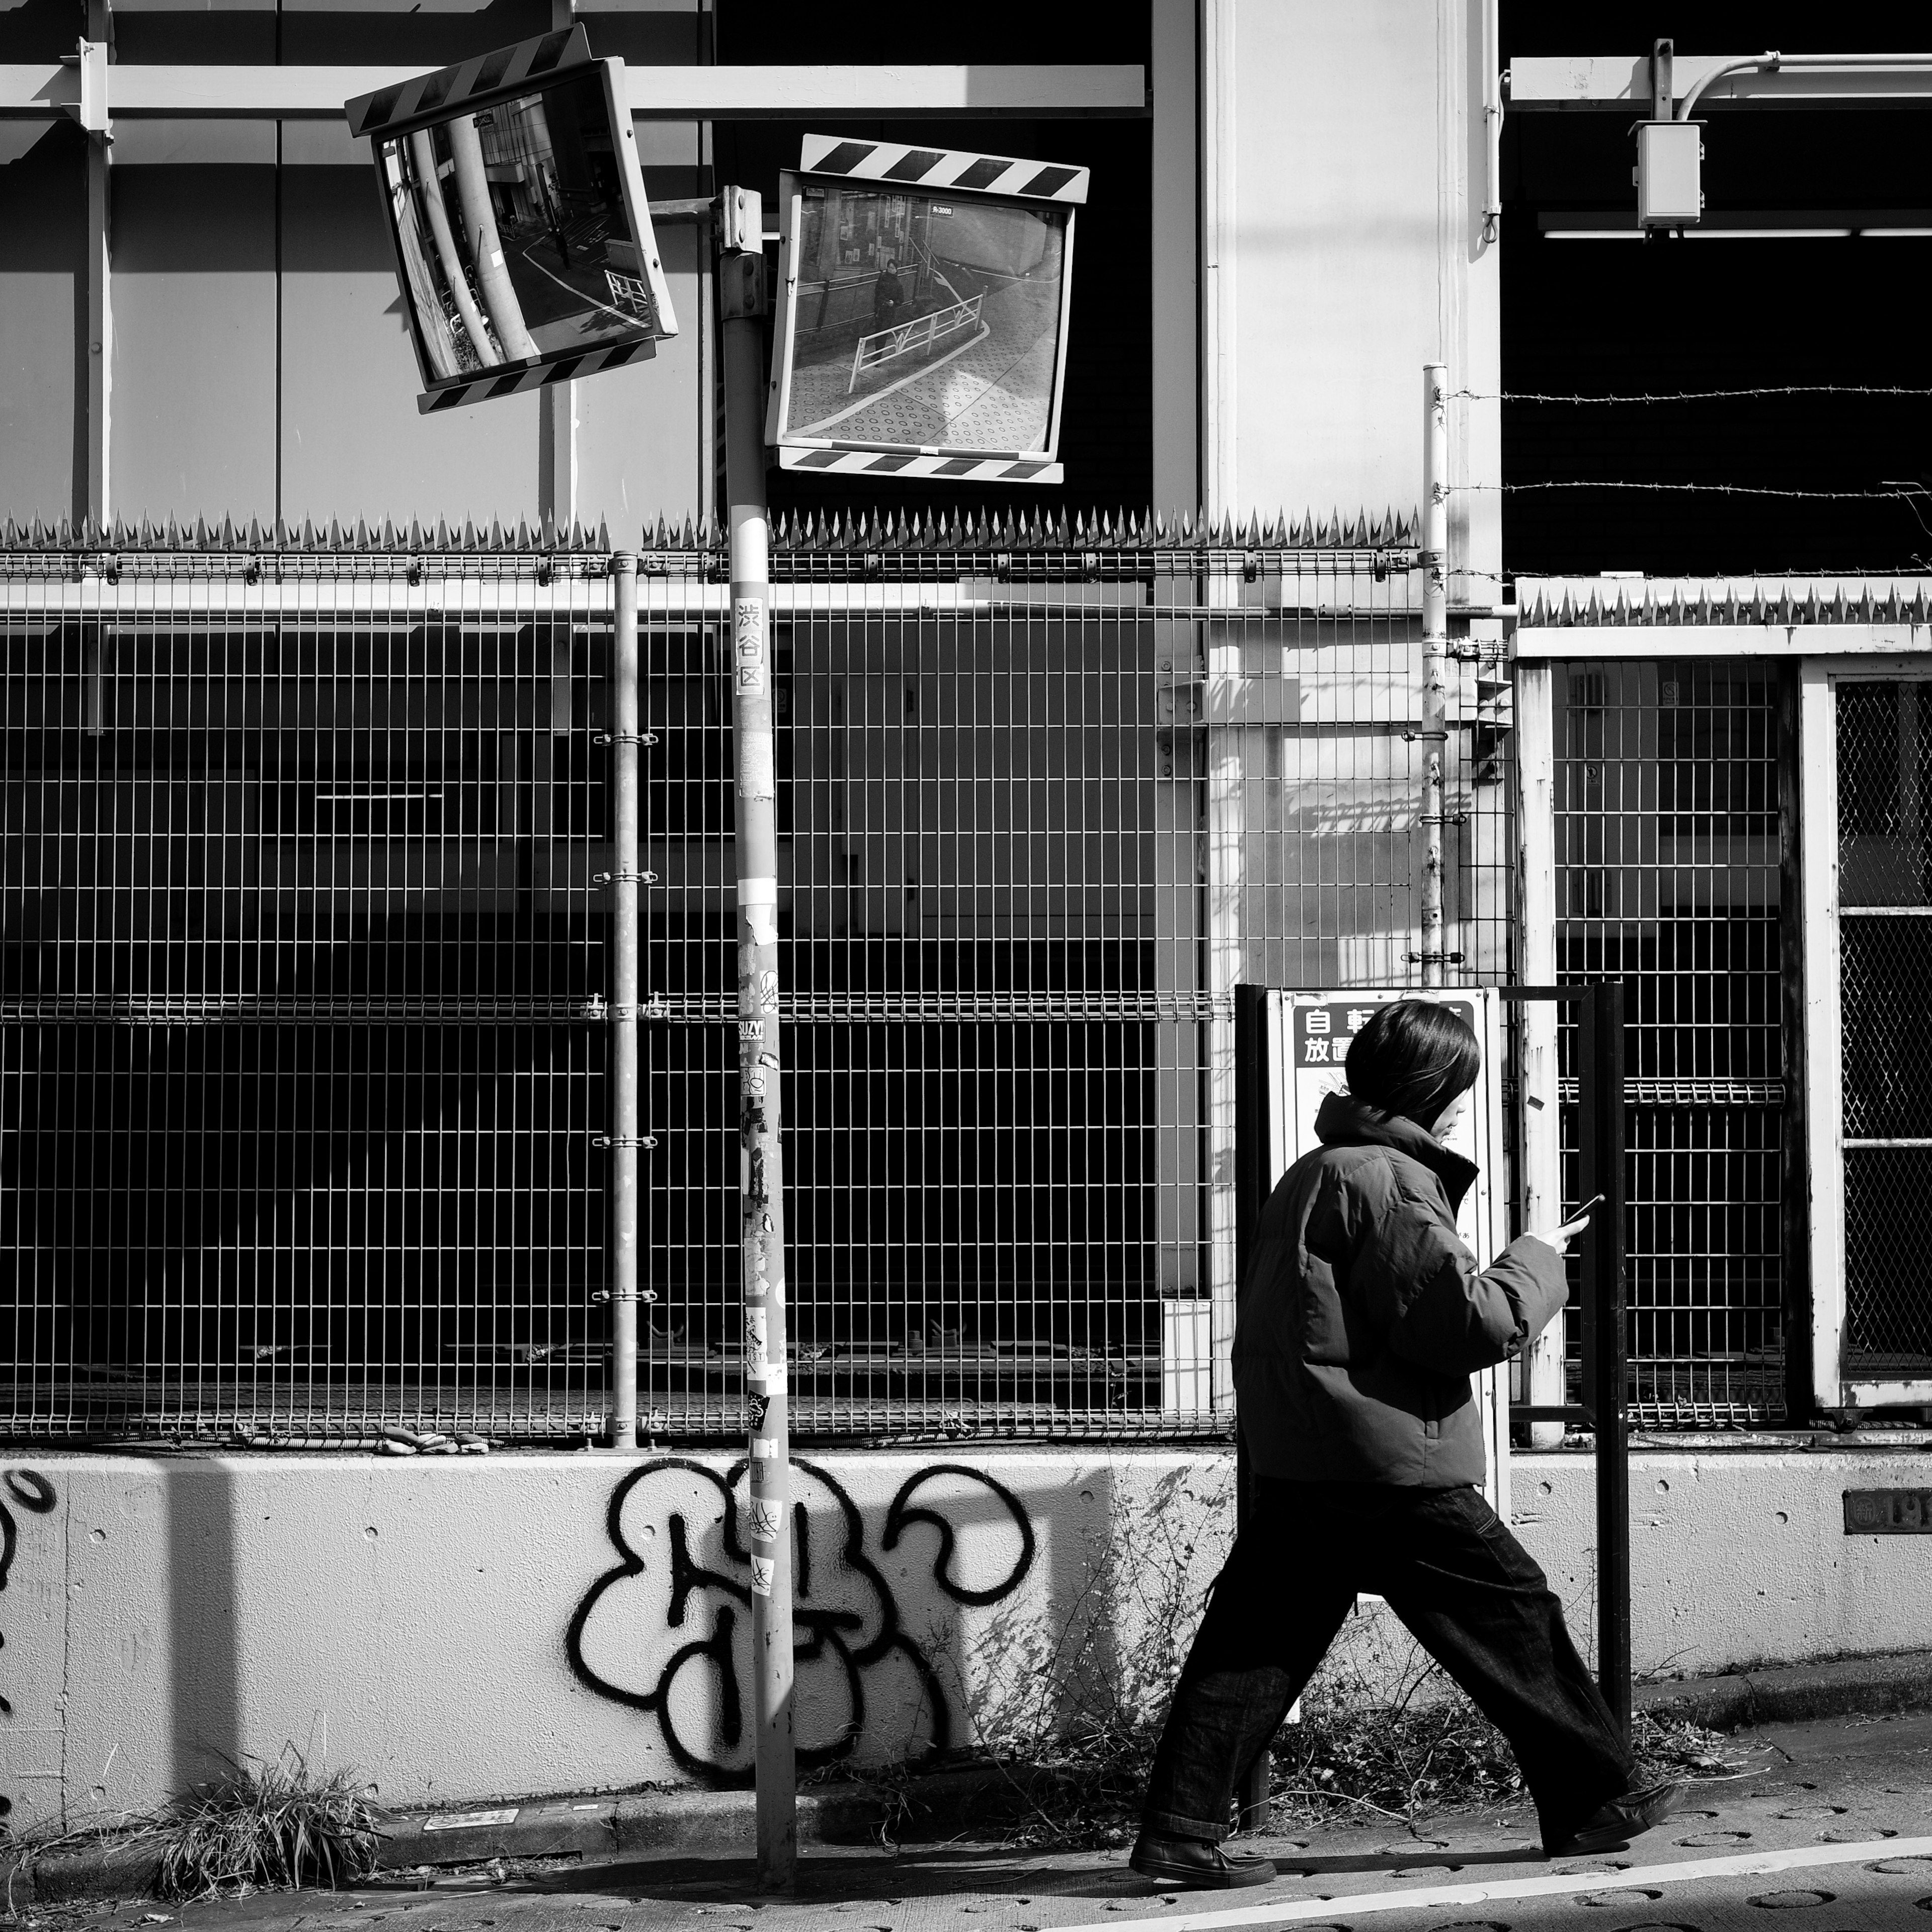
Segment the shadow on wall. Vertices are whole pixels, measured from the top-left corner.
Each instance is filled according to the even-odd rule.
[[[231,1472],[218,1462],[195,1460],[176,1464],[163,1486],[166,1515],[170,1742],[164,1788],[180,1795],[242,1768],[242,1730],[237,1649],[236,1495]]]
[[[968,1747],[1028,1756],[1059,1736],[1145,1714],[1166,1693],[1198,1616],[1207,1580],[1193,1541],[1205,1526],[1217,1554],[1220,1498],[1193,1496],[1170,1510],[1186,1479],[1170,1475],[1147,1496],[1118,1496],[1112,1471],[1090,1470],[1043,1496],[1016,1494],[986,1468],[936,1462],[907,1477],[883,1508],[863,1510],[831,1471],[795,1460],[793,1471],[796,1738],[802,1769],[842,1762],[913,1764]],[[589,1690],[651,1716],[680,1769],[713,1784],[751,1783],[754,1739],[746,1463],[724,1472],[679,1457],[643,1464],[620,1481],[607,1510],[607,1530],[619,1560],[591,1586],[570,1622],[566,1643],[572,1670]]]

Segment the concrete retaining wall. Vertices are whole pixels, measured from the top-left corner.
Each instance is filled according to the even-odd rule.
[[[88,1457],[46,1454],[0,1463],[13,1556],[0,1602],[0,1787],[15,1828],[146,1808],[239,1760],[295,1745],[314,1763],[356,1765],[394,1805],[736,1778],[748,1766],[748,1569],[728,1459],[496,1454],[485,1458]],[[1054,1697],[1160,1696],[1232,1528],[1232,1459],[1212,1451],[981,1449],[810,1457],[801,1474],[800,1738],[811,1752],[862,1763],[900,1758],[1030,1721]],[[1639,1454],[1633,1465],[1636,1666],[1678,1672],[1932,1646],[1932,1537],[1845,1535],[1841,1498],[1846,1488],[1932,1486],[1932,1453],[1730,1451]],[[1594,1534],[1590,1460],[1561,1454],[1516,1459],[1513,1491],[1520,1530],[1588,1631]]]

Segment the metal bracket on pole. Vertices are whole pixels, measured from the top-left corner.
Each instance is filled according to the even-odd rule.
[[[741,1267],[747,1405],[758,1867],[760,1885],[772,1891],[795,1884],[797,1858],[794,1695],[792,1514],[789,1502],[789,1431],[783,1162],[780,1135],[782,1064],[778,941],[778,890],[764,410],[764,317],[766,310],[761,198],[754,191],[727,186],[720,196],[717,290],[723,338],[736,782],[736,968],[740,1082]]]

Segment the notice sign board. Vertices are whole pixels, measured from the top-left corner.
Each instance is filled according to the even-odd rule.
[[[1849,1490],[1844,1492],[1844,1528],[1847,1535],[1868,1534],[1932,1534],[1932,1490],[1891,1489],[1870,1490]]]
[[[1321,1145],[1315,1126],[1322,1103],[1330,1094],[1347,1090],[1346,1062],[1348,1045],[1378,1006],[1402,999],[1427,999],[1447,1006],[1474,1030],[1481,1048],[1482,1066],[1472,1101],[1444,1144],[1476,1165],[1478,1175],[1460,1204],[1457,1233],[1484,1268],[1508,1243],[1502,1220],[1502,1109],[1500,1004],[1490,989],[1459,989],[1438,993],[1376,988],[1316,992],[1271,991],[1266,995],[1267,1055],[1270,1093],[1268,1173],[1270,1189],[1292,1163]],[[1472,1378],[1481,1411],[1490,1472],[1484,1492],[1499,1515],[1508,1520],[1508,1400],[1507,1370],[1494,1370]]]

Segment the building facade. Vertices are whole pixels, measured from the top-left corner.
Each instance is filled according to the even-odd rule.
[[[1909,1648],[1918,1544],[1850,1534],[1845,1491],[1924,1487],[1928,1453],[1910,1429],[1863,1432],[1814,1454],[1811,1425],[1932,1403],[1932,1316],[1912,1272],[1923,860],[1918,678],[1929,581],[1851,526],[1841,572],[1742,579],[1728,525],[1695,580],[1587,570],[1546,488],[1568,453],[1671,468],[1584,410],[1571,446],[1504,396],[1511,374],[1601,394],[1543,333],[1562,247],[1552,197],[1589,198],[1617,104],[1569,118],[1481,3],[1154,4],[914,26],[802,24],[776,8],[580,12],[638,80],[646,178],[654,200],[695,204],[729,180],[770,193],[820,128],[1090,166],[1076,250],[1063,488],[1010,503],[981,490],[772,475],[794,1448],[800,1460],[800,1730],[810,1761],[913,1756],[998,1742],[1029,1672],[1100,1660],[1137,1696],[1158,1696],[1142,1635],[1184,1626],[1232,1528],[1233,1417],[1226,1354],[1240,1256],[1245,985],[1340,990],[1616,975],[1631,987],[1628,1178],[1638,1666],[1643,1670]],[[749,1668],[738,1336],[736,1009],[728,580],[709,230],[664,219],[679,333],[652,362],[424,417],[368,158],[326,110],[386,75],[422,69],[557,23],[547,12],[242,10],[190,16],[92,2],[84,44],[68,8],[29,0],[0,70],[5,1060],[1,1795],[16,1826],[141,1810],[285,1738],[326,1741],[398,1804],[745,1774]],[[611,766],[618,671],[612,556],[636,559],[644,804],[640,1434],[609,1442]],[[1553,1018],[1526,1019],[1492,1068],[1508,1150],[1496,1196],[1514,1226],[1573,1201],[1576,1064]],[[1528,1542],[1586,1615],[1594,1565],[1588,1458],[1557,1426],[1526,1424],[1507,1499]],[[1441,738],[1424,692],[1425,415],[1445,418],[1448,598]],[[1559,1402],[1575,1348],[1553,1334],[1514,1391]],[[854,237],[855,313],[875,314],[880,253]],[[1432,949],[1421,904],[1439,860],[1444,928]],[[1623,556],[1682,534],[1625,519]]]

